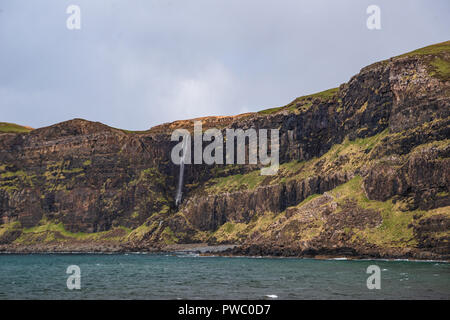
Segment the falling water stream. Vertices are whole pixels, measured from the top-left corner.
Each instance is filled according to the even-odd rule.
[[[182,198],[182,192],[184,173],[184,168],[185,160],[187,152],[186,153],[187,145],[187,139],[184,139],[183,142],[183,153],[182,157],[180,161],[180,169],[178,186],[175,203],[177,207],[181,202]]]

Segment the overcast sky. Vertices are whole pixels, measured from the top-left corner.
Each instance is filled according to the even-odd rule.
[[[82,118],[132,130],[143,130],[164,122],[210,115],[230,115],[284,105],[296,97],[338,86],[368,64],[434,43],[450,40],[450,1],[378,0],[327,1],[199,0],[70,0],[0,0],[0,121],[13,122],[38,128],[74,118]],[[68,30],[66,9],[71,3],[81,7],[81,30]],[[381,30],[368,30],[366,9],[371,3],[381,7]]]

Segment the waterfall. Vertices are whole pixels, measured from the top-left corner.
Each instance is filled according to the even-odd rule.
[[[185,160],[187,152],[186,153],[187,145],[187,139],[184,139],[183,142],[183,153],[182,157],[180,161],[180,169],[178,186],[175,203],[177,207],[181,202],[182,198],[182,190],[183,184],[184,170]]]

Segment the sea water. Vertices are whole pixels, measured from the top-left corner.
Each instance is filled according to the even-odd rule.
[[[0,299],[450,299],[450,264],[444,262],[352,260],[323,260],[288,258],[212,257],[204,257],[193,254],[32,254],[28,255],[0,254]],[[382,288],[369,290],[366,283],[369,276],[366,272],[369,265],[377,265],[381,271],[380,282]],[[70,265],[77,265],[80,270],[80,289],[68,290],[67,279],[72,275],[65,273]]]

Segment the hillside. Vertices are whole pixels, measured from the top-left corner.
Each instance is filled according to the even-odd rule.
[[[187,120],[164,124],[145,131],[135,132],[113,128],[97,122],[76,119],[33,130],[21,126],[0,124],[0,251],[92,251],[159,250],[171,245],[193,243],[238,244],[231,254],[302,256],[337,255],[384,258],[450,259],[450,40],[367,66],[345,83],[336,88],[297,98],[286,106],[230,117],[202,117],[203,128],[280,128],[280,169],[275,176],[262,176],[256,165],[186,165],[182,205],[174,206],[179,169],[170,159],[171,150],[175,143],[170,141],[171,132],[177,128],[192,129],[193,121]]]
[[[25,133],[29,132],[34,129],[29,127],[25,126],[18,125],[13,123],[1,122],[0,123],[0,134],[3,133]]]

